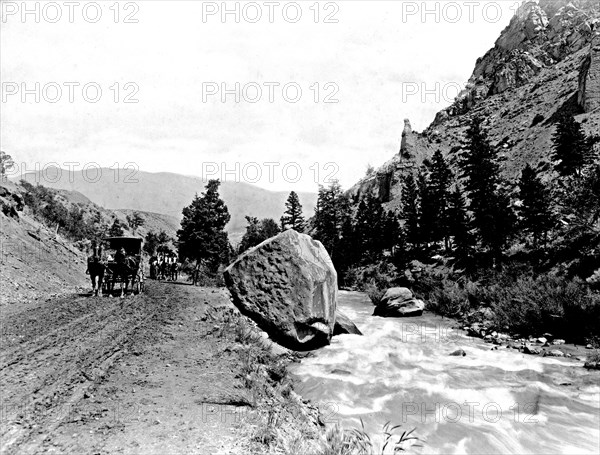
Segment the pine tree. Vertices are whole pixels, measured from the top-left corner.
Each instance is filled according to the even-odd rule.
[[[338,257],[343,261],[342,257],[344,253],[339,247],[341,236],[342,227],[347,217],[350,216],[350,202],[347,197],[343,192],[338,182],[334,181],[327,188],[320,186],[313,224],[314,230],[314,238],[322,242],[330,255],[335,265],[338,263]]]
[[[553,137],[554,149],[553,158],[557,163],[554,169],[562,176],[580,176],[584,167],[593,161],[593,142],[587,139],[580,124],[576,122],[573,116],[569,114],[564,114],[559,117]]]
[[[183,209],[183,217],[180,228],[177,233],[179,242],[179,254],[181,259],[186,259],[205,262],[207,269],[215,274],[218,269],[219,265],[228,263],[230,258],[230,247],[226,233],[224,229],[230,218],[229,212],[218,191],[220,184],[219,180],[210,180],[206,186],[206,190],[200,198],[197,194],[191,204]]]
[[[417,176],[417,182],[420,205],[419,222],[418,221],[420,236],[423,242],[423,245],[427,251],[431,243],[435,241],[433,234],[433,228],[436,218],[436,207],[430,189],[429,175],[426,164],[420,171]]]
[[[521,227],[533,237],[533,244],[536,248],[542,239],[546,239],[548,232],[552,225],[552,217],[549,192],[533,168],[528,163],[522,173],[519,183],[519,195],[522,205],[519,210],[519,214],[521,219]]]
[[[473,237],[470,232],[470,220],[468,215],[465,201],[459,186],[456,184],[455,190],[450,193],[448,207],[448,231],[452,239],[454,254],[458,262],[466,265],[471,257],[474,241]]]
[[[338,277],[340,284],[345,282],[346,273],[348,269],[357,265],[362,260],[361,252],[357,246],[358,241],[355,227],[354,218],[349,212],[348,215],[344,217],[341,228],[341,233],[338,245],[339,253],[336,257],[336,270],[338,273]]]
[[[473,215],[473,224],[481,242],[482,247],[490,253],[494,261],[499,265],[502,255],[502,250],[508,240],[514,220],[507,191],[503,187],[503,182],[500,176],[500,166],[496,151],[491,146],[486,134],[481,127],[481,119],[474,117],[466,134],[466,140],[463,150],[459,156],[459,165],[469,200],[469,209]]]
[[[354,240],[355,242],[354,247],[358,252],[363,262],[374,262],[382,257],[385,246],[386,231],[385,233],[387,215],[379,201],[370,194],[362,198],[358,206],[355,217]]]
[[[383,245],[385,250],[389,250],[392,255],[399,246],[404,244],[403,239],[401,239],[402,233],[401,227],[398,218],[394,212],[388,211],[385,216],[384,228]]]
[[[431,233],[433,241],[438,242],[443,241],[447,251],[449,247],[448,211],[450,195],[450,189],[453,179],[453,174],[447,162],[439,150],[433,155],[429,168],[429,193],[431,200],[431,208],[433,215]]]
[[[290,228],[302,233],[305,228],[305,221],[302,212],[302,206],[300,203],[299,198],[296,192],[291,191],[285,205],[286,209],[283,216],[281,218],[281,222],[282,230]]]
[[[401,215],[404,221],[404,234],[406,242],[413,252],[417,252],[421,249],[422,239],[419,222],[421,217],[419,205],[419,192],[413,175],[409,173],[402,182],[402,206]]]

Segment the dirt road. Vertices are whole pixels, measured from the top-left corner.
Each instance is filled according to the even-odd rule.
[[[223,336],[223,320],[233,311],[225,290],[192,287],[182,283],[149,282],[145,293],[123,299],[75,295],[46,301],[3,316],[1,331],[0,371],[1,409],[0,452],[5,455],[43,453],[125,453],[129,454],[172,453],[243,453],[239,435],[241,417],[249,413],[251,401],[240,370],[240,357],[230,337]]]

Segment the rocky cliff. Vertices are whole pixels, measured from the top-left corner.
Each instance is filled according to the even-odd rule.
[[[405,175],[420,166],[423,160],[439,149],[446,155],[452,156],[458,149],[469,121],[475,115],[482,116],[492,144],[505,156],[504,172],[509,177],[517,177],[526,163],[549,165],[551,161],[552,135],[556,118],[563,112],[573,113],[589,135],[600,132],[600,3],[596,0],[542,0],[524,2],[490,51],[477,61],[467,86],[449,107],[439,112],[430,126],[421,133],[412,132],[409,120],[405,121],[401,150],[374,173],[360,181],[348,191],[355,199],[367,193],[373,194],[390,209],[399,204],[401,182]]]

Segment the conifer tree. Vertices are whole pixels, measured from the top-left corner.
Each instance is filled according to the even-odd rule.
[[[302,206],[300,203],[299,198],[296,192],[291,191],[285,204],[286,209],[283,216],[280,218],[282,230],[290,228],[302,233],[305,228],[305,221],[302,212]]]
[[[404,234],[406,242],[412,251],[416,252],[420,250],[422,244],[419,221],[421,217],[420,213],[418,188],[413,174],[407,175],[402,183],[402,206],[401,215],[404,221]]]
[[[523,230],[531,235],[533,239],[533,246],[537,247],[540,241],[547,238],[547,234],[552,225],[552,217],[549,192],[533,168],[528,163],[522,172],[519,184],[519,195],[522,205],[519,210],[519,214],[521,219],[521,226]]]
[[[217,272],[219,265],[229,263],[231,251],[225,227],[230,219],[230,214],[218,191],[220,184],[220,180],[210,180],[201,196],[196,195],[191,204],[183,209],[183,217],[180,228],[177,233],[179,241],[179,254],[181,259],[186,259],[205,262],[207,269],[213,273]]]
[[[436,207],[430,189],[429,175],[426,164],[417,175],[417,182],[420,205],[419,220],[419,234],[426,250],[430,247],[430,243],[434,242],[433,233],[433,226],[437,215],[435,211]]]
[[[335,265],[344,253],[338,248],[340,243],[342,227],[347,217],[350,216],[350,202],[347,197],[343,192],[338,182],[334,181],[327,187],[320,186],[313,224],[314,230],[314,238],[322,242],[330,255]]]
[[[554,169],[562,176],[580,176],[584,167],[593,161],[593,146],[592,141],[587,139],[580,124],[576,122],[573,116],[569,114],[564,114],[559,117],[553,137],[554,151],[553,158],[557,163]]]
[[[362,254],[360,250],[357,246],[358,241],[355,226],[354,218],[350,210],[347,215],[344,217],[341,228],[341,237],[339,241],[338,246],[341,254],[337,255],[336,260],[336,268],[340,282],[343,283],[345,278],[346,272],[349,268],[358,265],[362,258]]]
[[[393,254],[395,249],[400,245],[404,243],[401,238],[402,233],[400,225],[398,218],[394,212],[388,211],[385,216],[384,229],[384,248],[389,251]]]
[[[458,262],[466,265],[472,254],[473,242],[473,237],[470,232],[470,220],[467,211],[466,204],[460,188],[457,184],[455,190],[450,193],[448,207],[448,231],[452,239],[454,254]]]
[[[499,265],[502,255],[502,250],[508,241],[514,219],[507,191],[503,187],[503,182],[500,175],[500,166],[496,150],[490,145],[487,135],[481,126],[481,119],[474,117],[466,133],[466,140],[458,162],[469,200],[469,209],[473,215],[473,225],[476,230],[483,249],[490,253],[493,260]]]
[[[453,174],[447,162],[441,152],[438,149],[433,156],[429,168],[429,192],[431,199],[432,211],[434,215],[431,229],[432,239],[436,242],[444,241],[445,247],[447,251],[449,247],[449,226],[448,214],[450,194],[450,188],[453,181]]]
[[[380,202],[370,194],[362,198],[358,206],[355,218],[355,243],[354,248],[358,249],[363,262],[373,262],[381,258],[385,245],[385,240],[386,234],[385,230],[386,224],[386,214]]]

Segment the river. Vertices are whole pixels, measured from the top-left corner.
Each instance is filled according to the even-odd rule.
[[[345,428],[360,428],[360,418],[377,446],[381,447],[383,425],[388,421],[402,426],[400,431],[414,429],[423,447],[411,447],[411,452],[427,454],[564,453],[600,453],[600,372],[583,369],[581,361],[527,355],[515,350],[491,345],[451,328],[451,321],[426,313],[420,317],[405,319],[386,319],[372,316],[373,306],[367,296],[360,293],[340,291],[338,308],[355,322],[365,336],[347,335],[333,337],[331,345],[317,351],[292,368],[301,395],[319,405],[325,419],[329,424],[339,422]],[[448,354],[460,348],[466,352],[466,356],[452,356]]]

